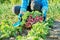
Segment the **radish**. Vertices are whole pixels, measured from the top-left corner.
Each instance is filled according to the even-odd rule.
[[[41,22],[43,21],[43,17],[41,15],[39,18],[40,23]]]

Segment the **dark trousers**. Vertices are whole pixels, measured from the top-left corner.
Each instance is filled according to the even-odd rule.
[[[36,3],[33,8],[35,9],[33,10],[31,10],[30,6],[27,7],[27,11],[31,12],[36,10],[40,12],[43,12],[41,11],[42,7],[42,6]],[[21,6],[15,6],[13,12],[14,10],[14,13],[18,15],[20,12],[20,10]]]
[[[14,6],[14,10],[13,10],[16,15],[17,15],[21,12],[20,11],[21,6]],[[27,11],[31,12],[33,11],[29,8],[31,7],[27,7]]]

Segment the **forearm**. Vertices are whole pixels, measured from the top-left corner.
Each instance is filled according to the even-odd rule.
[[[23,11],[21,12],[26,12],[27,8],[27,7],[29,4],[29,0],[22,0],[22,2],[20,12]]]
[[[47,20],[46,19],[47,14],[48,6],[44,6],[43,8],[42,6],[42,11],[44,20],[43,21]]]
[[[48,9],[48,0],[43,0],[42,3],[42,12],[45,17]]]
[[[22,16],[24,13],[25,11],[26,13],[27,7],[29,4],[29,0],[22,0],[22,2],[20,12],[18,16],[18,18],[22,17]]]
[[[46,15],[48,8],[49,7],[46,6],[42,7],[42,12],[44,17],[46,17]]]

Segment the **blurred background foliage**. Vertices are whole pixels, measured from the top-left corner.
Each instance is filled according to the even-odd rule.
[[[0,0],[1,5],[3,3],[9,3],[15,5],[13,4],[21,3],[21,0]]]

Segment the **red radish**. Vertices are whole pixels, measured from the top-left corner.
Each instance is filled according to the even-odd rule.
[[[39,20],[39,17],[37,17],[33,20],[36,22],[40,21]]]
[[[32,19],[33,19],[31,14],[27,20],[28,21]]]
[[[29,19],[33,18],[29,16],[29,18],[27,19]]]
[[[39,20],[39,16],[36,16],[36,19]]]
[[[43,20],[43,17],[42,16],[38,17],[42,20]]]
[[[41,15],[39,18],[40,23],[41,22],[43,21],[43,17]]]
[[[27,20],[26,24],[25,25],[26,28],[31,28],[31,24],[32,25],[37,22],[39,21],[42,22],[43,21],[43,17],[41,16],[37,16],[34,18],[33,19],[32,15],[30,15]]]
[[[30,19],[31,22],[35,21],[33,20],[35,19]]]
[[[39,20],[39,18],[40,17],[36,16],[36,20]]]
[[[29,20],[31,19],[27,19],[27,23]]]
[[[29,16],[32,17],[32,14]]]
[[[32,22],[30,21],[28,21],[28,24],[32,24]]]
[[[27,22],[25,25],[26,28],[31,28],[31,24]]]
[[[30,15],[29,18],[32,18],[32,15]]]

